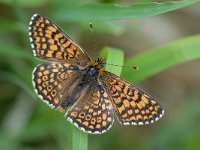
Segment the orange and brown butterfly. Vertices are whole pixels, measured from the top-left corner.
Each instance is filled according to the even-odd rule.
[[[149,95],[141,90],[137,87],[121,78],[109,72],[104,70],[104,65],[105,63],[103,58],[99,58],[95,61],[91,59],[85,51],[76,43],[60,28],[54,23],[42,16],[35,14],[31,19],[29,27],[29,34],[34,56],[45,62],[35,67],[33,74],[33,82],[35,90],[38,96],[51,107],[65,113],[65,117],[76,126],[80,129],[88,133],[94,133],[98,134],[106,132],[112,125],[114,121],[114,115],[115,113],[120,123],[127,125],[143,125],[153,123],[163,116],[164,112],[161,106]]]

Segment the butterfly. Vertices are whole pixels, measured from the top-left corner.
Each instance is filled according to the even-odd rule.
[[[106,132],[113,125],[115,114],[121,124],[128,125],[143,125],[153,123],[163,116],[164,111],[159,103],[149,95],[137,87],[112,73],[107,71],[104,69],[105,59],[101,57],[96,60],[92,60],[86,52],[59,27],[54,23],[46,18],[37,14],[34,14],[31,19],[29,26],[29,36],[34,56],[40,60],[45,62],[36,66],[33,72],[33,83],[36,94],[46,103],[51,107],[61,112],[65,112],[65,118],[71,122],[84,132],[98,134]]]

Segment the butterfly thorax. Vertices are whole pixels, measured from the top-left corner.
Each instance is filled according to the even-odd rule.
[[[102,58],[100,58],[96,61],[92,61],[88,63],[87,67],[83,69],[77,79],[73,82],[68,90],[68,93],[69,91],[70,95],[68,95],[64,98],[61,104],[62,109],[65,109],[80,98],[81,97],[85,95],[88,90],[89,87],[97,85],[98,77],[101,72],[104,71],[104,59]]]
[[[101,57],[97,59],[97,61],[92,60],[92,61],[88,63],[89,68],[88,66],[89,70],[89,74],[94,74],[96,72],[100,73],[100,72],[104,71],[104,69],[105,59],[102,57]]]

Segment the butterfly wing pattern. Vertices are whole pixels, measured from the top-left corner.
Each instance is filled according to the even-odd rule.
[[[109,72],[105,71],[102,75],[102,79],[104,82],[105,87],[108,93],[110,93],[110,96],[119,122],[125,125],[143,125],[152,123],[156,121],[163,116],[164,112],[161,106],[150,96],[141,90],[137,87],[125,81],[121,78]]]
[[[103,59],[99,59],[96,61],[91,60],[87,53],[76,43],[60,28],[54,23],[42,16],[35,14],[31,19],[29,26],[29,36],[34,56],[39,59],[45,61],[45,62],[35,67],[33,74],[33,84],[37,95],[46,103],[53,108],[65,113],[66,119],[85,132],[98,134],[106,132],[112,125],[114,121],[114,115],[115,113],[120,123],[127,125],[143,125],[153,123],[163,116],[164,111],[160,105],[150,96],[132,84],[113,74],[104,70],[103,63]]]
[[[35,14],[31,19],[30,23],[29,24],[29,35],[31,44],[33,51],[34,56],[38,58],[38,59],[57,62],[63,62],[72,64],[72,63],[80,65],[86,65],[90,60],[89,56],[81,49],[79,45],[72,40],[65,32],[56,25],[49,20],[37,14]]]
[[[89,89],[84,97],[72,106],[68,112],[66,116],[68,120],[69,120],[77,126],[82,128],[82,130],[86,131],[89,133],[103,133],[107,131],[112,125],[114,120],[114,113],[112,104],[107,93],[103,87],[102,85],[97,84],[93,84]]]
[[[51,63],[47,62],[39,65],[34,69],[33,74],[33,82],[35,90],[37,94],[42,100],[48,104],[53,108],[58,108],[61,112],[62,108],[63,107],[58,107],[64,102],[63,99],[68,95],[70,95],[66,91],[68,88],[74,84],[74,80],[75,82],[79,76],[80,77],[78,72],[80,71],[79,68],[65,63]]]

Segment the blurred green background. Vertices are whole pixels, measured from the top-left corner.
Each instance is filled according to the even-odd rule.
[[[33,57],[28,35],[28,26],[31,16],[35,13],[45,16],[55,22],[83,47],[91,56],[95,56],[94,45],[91,39],[91,34],[88,23],[93,22],[95,37],[95,42],[99,50],[106,46],[117,48],[123,50],[125,57],[125,65],[139,66],[140,70],[138,71],[123,69],[122,75],[126,79],[135,83],[156,98],[163,106],[165,110],[165,116],[156,123],[146,126],[121,126],[116,120],[112,128],[107,133],[100,135],[89,135],[88,146],[90,150],[112,149],[119,150],[125,149],[150,150],[156,149],[169,150],[191,150],[200,149],[200,60],[200,38],[198,35],[200,32],[200,3],[195,3],[199,0],[192,0],[178,1],[177,4],[185,8],[173,7],[176,3],[167,3],[157,6],[149,0],[122,1],[118,0],[101,0],[95,1],[89,0],[85,1],[77,0],[36,0],[32,1],[20,0],[0,0],[0,112],[0,150],[53,150],[57,149],[64,150],[71,150],[71,134],[72,126],[64,119],[63,115],[51,109],[36,97],[31,82],[32,70],[40,62]],[[132,5],[137,3],[143,3],[146,5]],[[155,2],[168,2],[163,0],[158,0]],[[118,7],[120,4],[125,7]],[[172,42],[172,46],[167,45]],[[180,55],[183,59],[179,60]]]

